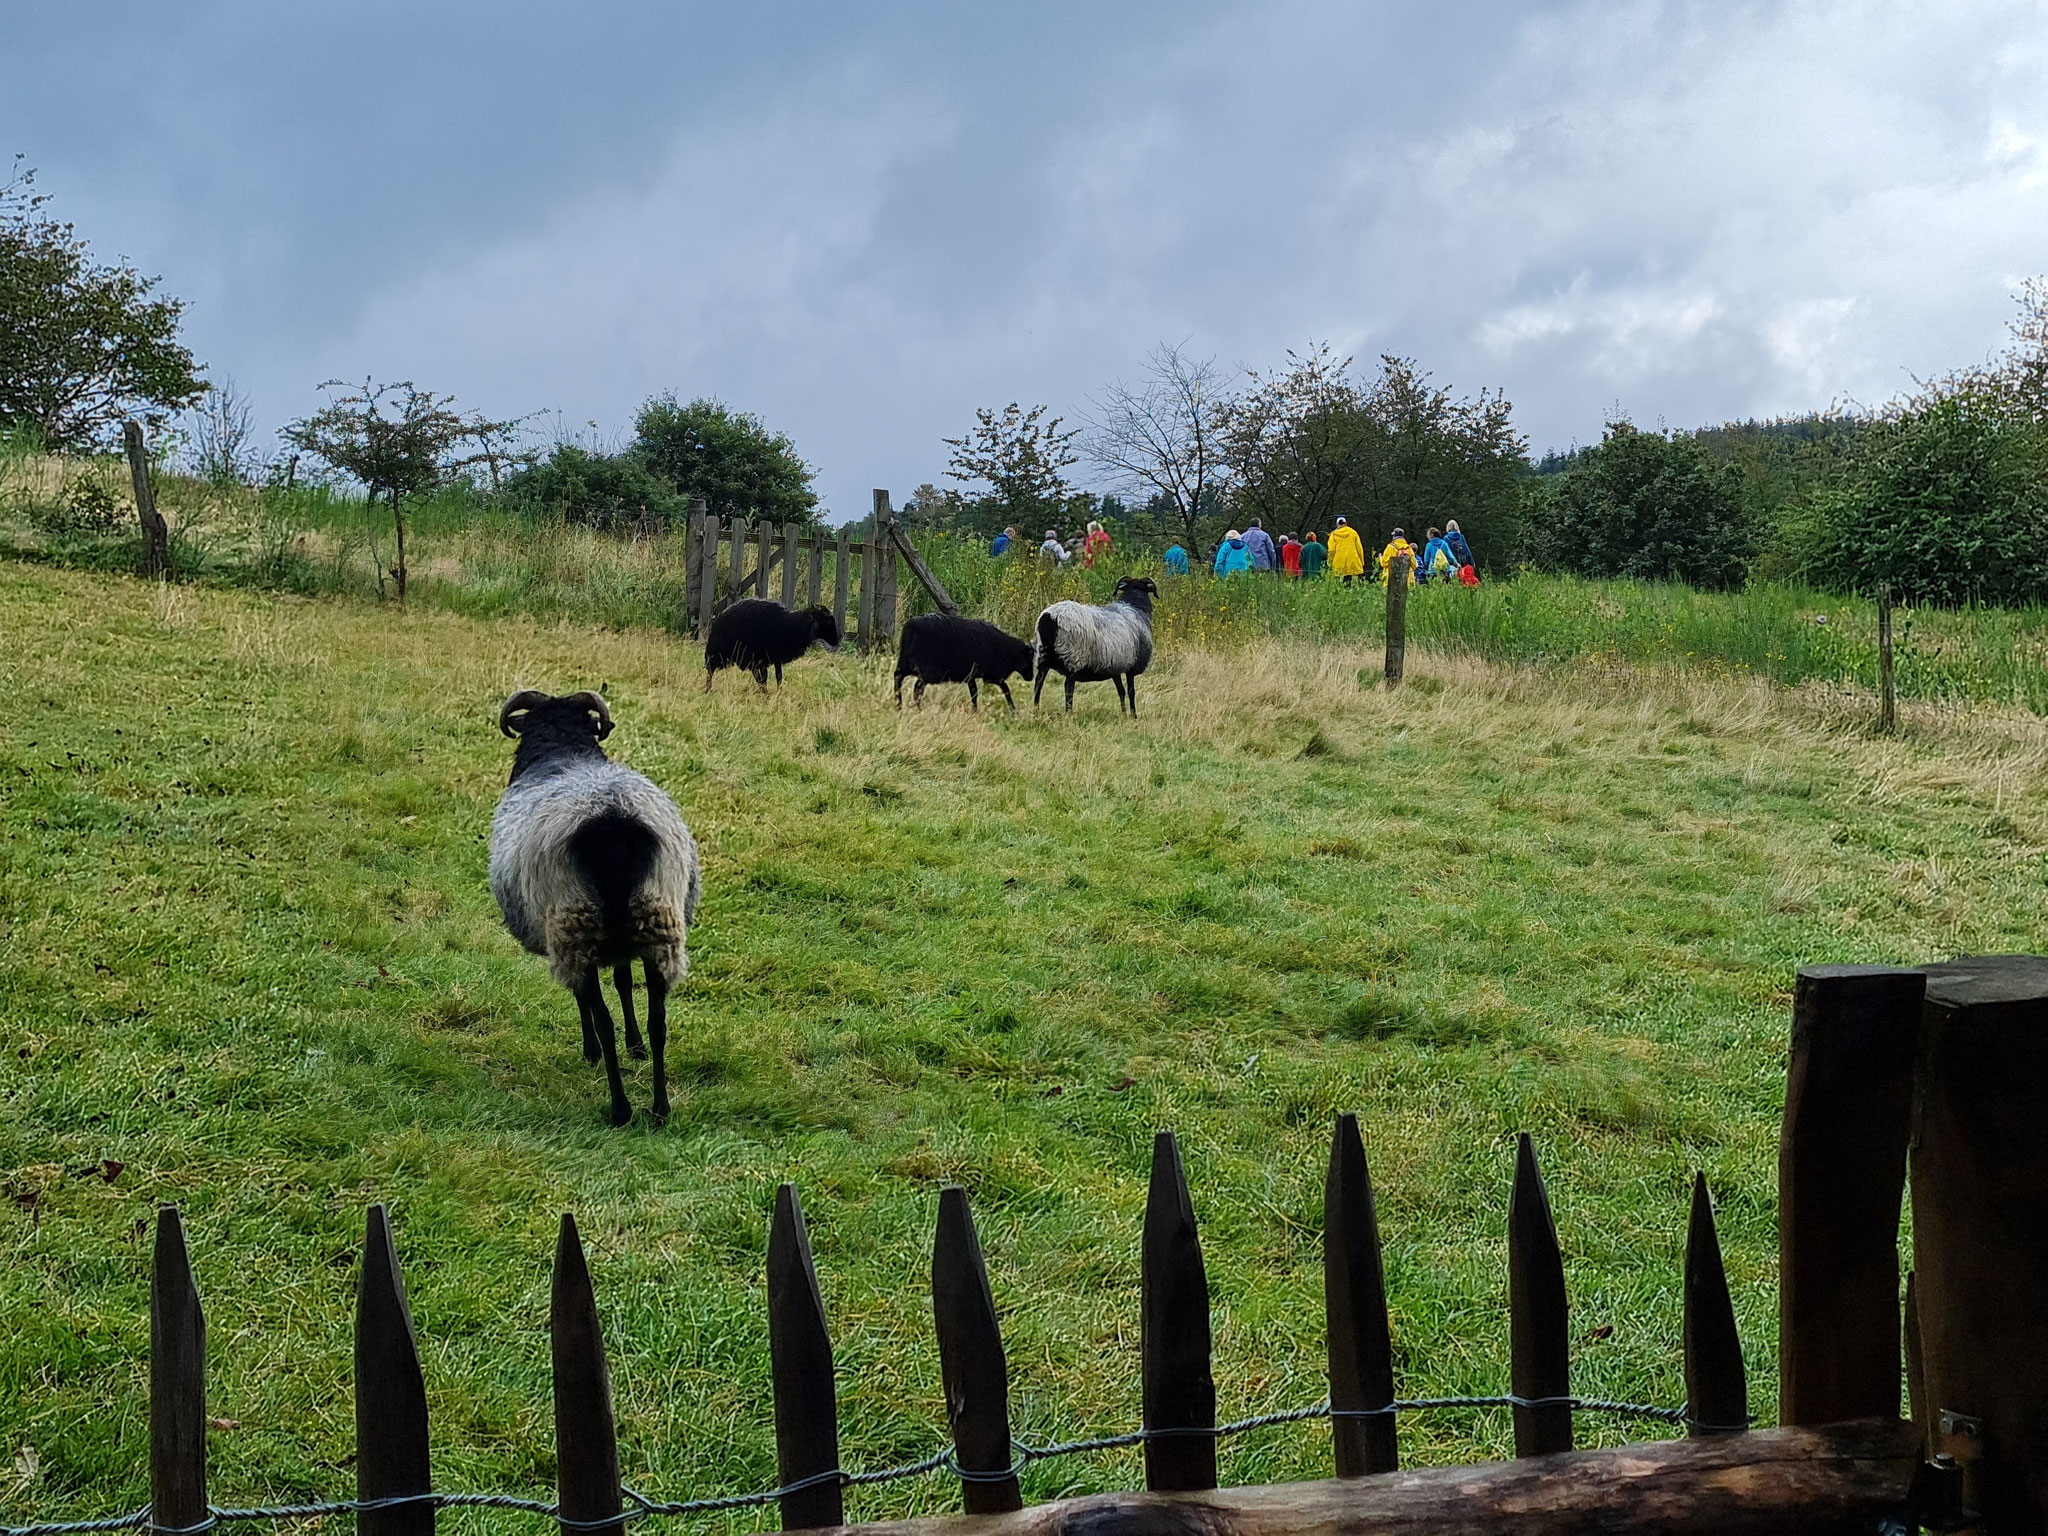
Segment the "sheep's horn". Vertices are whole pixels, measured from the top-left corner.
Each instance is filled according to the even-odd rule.
[[[571,704],[577,704],[597,714],[600,722],[597,734],[600,741],[611,735],[614,725],[607,703],[599,693],[587,690],[567,697],[563,702]]]
[[[508,738],[515,737],[516,733],[511,726],[511,716],[548,701],[552,697],[543,691],[535,689],[525,689],[514,693],[502,706],[499,721],[500,732]]]

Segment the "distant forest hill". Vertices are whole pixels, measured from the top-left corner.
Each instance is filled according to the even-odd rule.
[[[1753,419],[1670,433],[1674,440],[1687,440],[1699,446],[1715,462],[1735,467],[1740,476],[1743,500],[1750,512],[1769,515],[1830,480],[1864,434],[1875,424],[1872,417],[1829,410],[1762,420]],[[1588,449],[1576,445],[1568,451],[1550,450],[1531,464],[1536,476],[1555,476],[1570,468]]]

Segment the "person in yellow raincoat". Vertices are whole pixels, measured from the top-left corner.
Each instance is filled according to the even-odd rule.
[[[1407,540],[1403,528],[1394,528],[1388,543],[1377,557],[1378,579],[1383,587],[1387,582],[1390,565],[1398,557],[1405,556],[1408,585],[1412,586],[1416,584],[1417,553],[1413,545]]]
[[[1365,560],[1362,542],[1356,531],[1349,527],[1345,518],[1339,516],[1327,542],[1329,570],[1343,579],[1348,585],[1365,572]]]

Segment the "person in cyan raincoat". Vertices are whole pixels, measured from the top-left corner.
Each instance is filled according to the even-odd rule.
[[[1172,545],[1164,552],[1163,559],[1165,567],[1170,574],[1185,576],[1190,573],[1190,564],[1187,550],[1177,543]]]
[[[1329,561],[1330,569],[1348,584],[1365,573],[1364,547],[1358,533],[1349,526],[1345,518],[1339,517],[1328,541]]]
[[[1218,547],[1213,566],[1214,574],[1220,578],[1251,570],[1251,558],[1242,536],[1237,530],[1230,530]]]

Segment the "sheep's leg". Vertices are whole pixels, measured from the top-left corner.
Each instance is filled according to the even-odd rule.
[[[925,679],[920,676],[915,684],[913,692],[913,703],[914,707],[921,710],[923,698],[927,684]]]
[[[903,684],[907,673],[898,673],[894,681],[894,694],[895,706],[899,711],[903,706],[902,694]]]
[[[978,681],[971,676],[967,683],[970,693],[971,711],[978,713]]]
[[[645,960],[644,964],[646,975],[648,1035],[652,1053],[653,1097],[652,1117],[658,1122],[665,1122],[671,1112],[665,1064],[665,1050],[667,1034],[666,1011],[667,980],[653,960]]]
[[[753,668],[753,675],[757,683],[758,689],[765,694],[768,686],[768,669],[764,666]]]
[[[576,994],[595,1030],[602,1053],[611,1100],[608,1118],[611,1126],[623,1126],[631,1119],[631,1110],[625,1094],[619,1064],[616,1028],[604,999],[599,967],[593,963],[586,972]]]
[[[1073,709],[1076,680],[1070,675],[1065,678],[1065,706],[1066,712],[1071,713]]]
[[[1119,701],[1119,710],[1120,716],[1126,712],[1126,698],[1124,678],[1122,674],[1113,674],[1112,679]]]
[[[1137,716],[1136,687],[1136,673],[1130,673],[1127,679],[1129,695],[1129,706],[1131,716],[1134,720]]]
[[[601,1059],[602,1053],[593,1019],[582,995],[578,992],[576,998],[583,1035],[582,1055],[587,1064],[594,1064]]]
[[[632,994],[633,986],[631,964],[630,959],[615,966],[613,974],[615,987],[620,1001],[623,1018],[626,1047],[629,1057],[637,1060],[646,1058],[647,1052],[635,1016]]]
[[[776,684],[779,686],[783,683],[783,669],[781,663],[776,663],[773,670]]]
[[[1008,704],[1010,711],[1014,713],[1017,707],[1010,688],[1006,679],[996,680],[996,685],[1002,692]]]

